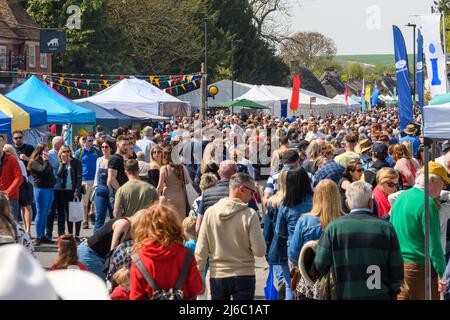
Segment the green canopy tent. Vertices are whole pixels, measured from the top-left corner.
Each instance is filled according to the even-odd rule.
[[[271,108],[256,102],[245,99],[239,99],[241,100],[237,100],[225,102],[220,105],[223,107],[233,107],[231,108],[237,107],[255,109],[262,110],[266,109],[270,109]]]

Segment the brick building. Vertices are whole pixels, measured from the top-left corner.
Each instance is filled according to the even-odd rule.
[[[4,93],[10,90],[16,84],[22,80],[17,78],[16,74],[3,71],[16,71],[19,69],[34,72],[38,72],[51,73],[51,54],[40,53],[40,44],[39,46],[40,34],[39,27],[32,17],[20,5],[16,0],[0,0],[0,72],[0,92]]]

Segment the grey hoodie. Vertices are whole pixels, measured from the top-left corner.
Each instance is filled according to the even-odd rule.
[[[266,246],[261,227],[257,213],[246,204],[239,199],[226,197],[222,199],[206,211],[199,235],[196,247],[196,258],[200,274],[203,274],[207,258],[209,257],[209,263],[210,273],[212,278],[223,278],[237,276],[255,275],[255,256],[260,257],[264,257],[266,250]]]

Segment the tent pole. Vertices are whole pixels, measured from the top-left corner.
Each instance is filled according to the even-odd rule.
[[[424,183],[425,195],[425,200],[424,204],[425,208],[425,296],[424,294],[425,300],[431,300],[431,265],[430,265],[429,232],[430,227],[429,224],[429,170],[428,166],[429,158],[429,145],[426,143],[424,147],[424,154],[425,162],[424,160],[425,167],[424,165],[425,171],[424,169],[425,179]]]

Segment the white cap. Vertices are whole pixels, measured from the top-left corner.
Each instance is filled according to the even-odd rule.
[[[91,272],[79,270],[59,270],[46,272],[39,263],[27,250],[24,246],[17,244],[0,245],[0,300],[55,300],[59,299],[72,300],[109,300],[108,290],[103,280]]]
[[[0,300],[58,300],[57,294],[48,278],[47,279],[45,270],[39,264],[35,258],[22,245],[16,244],[8,244],[0,247]]]

